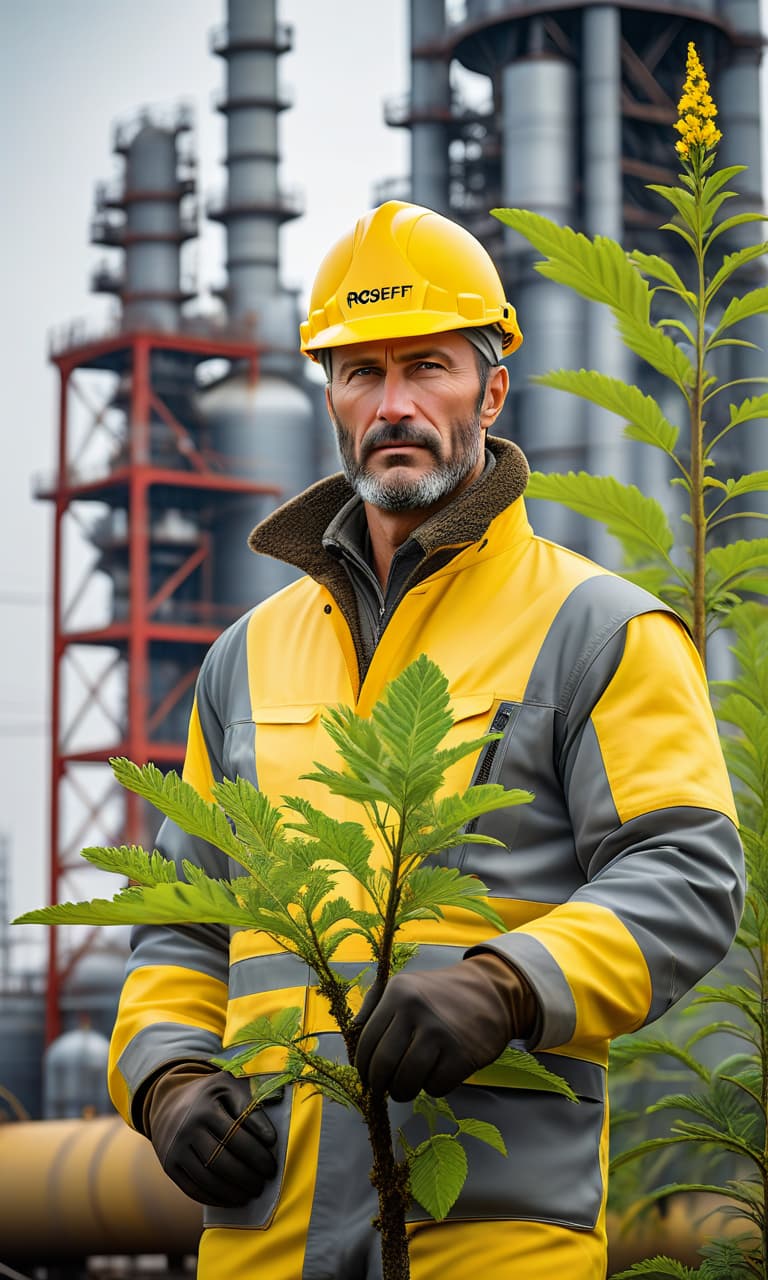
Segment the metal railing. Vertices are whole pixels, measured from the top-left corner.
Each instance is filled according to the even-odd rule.
[[[138,112],[115,123],[113,130],[113,150],[117,152],[126,152],[139,130],[148,126],[175,133],[194,128],[195,118],[194,105],[190,102],[182,102],[170,106],[162,105],[152,105],[143,108]]]
[[[303,191],[297,187],[279,187],[274,194],[260,193],[250,198],[231,198],[226,188],[212,191],[207,197],[205,203],[206,214],[209,219],[219,219],[228,213],[271,213],[293,217],[301,216],[304,212],[305,204]]]
[[[293,27],[289,24],[282,22],[276,23],[274,36],[256,37],[238,36],[230,37],[229,25],[225,22],[218,25],[209,32],[209,49],[213,54],[224,55],[228,48],[236,49],[240,45],[253,47],[255,45],[274,49],[276,53],[289,52],[293,47]]]
[[[387,123],[395,127],[405,125],[414,119],[425,120],[462,120],[468,118],[484,118],[493,114],[493,103],[490,95],[479,102],[470,102],[461,94],[453,91],[447,104],[414,104],[412,94],[408,93],[387,99],[384,104],[384,116]]]
[[[214,89],[211,94],[211,106],[214,111],[225,113],[227,110],[252,107],[258,107],[280,111],[290,109],[295,104],[295,93],[293,87],[280,81],[275,87],[274,91],[256,89],[230,98],[229,88]]]

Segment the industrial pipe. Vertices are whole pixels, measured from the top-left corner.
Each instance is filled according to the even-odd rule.
[[[85,1119],[0,1124],[0,1256],[6,1264],[58,1262],[95,1255],[181,1254],[195,1253],[202,1225],[202,1208],[183,1194],[164,1174],[149,1143],[115,1115]]]

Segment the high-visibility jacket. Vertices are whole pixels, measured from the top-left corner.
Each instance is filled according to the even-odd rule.
[[[479,918],[448,912],[440,922],[420,922],[403,935],[422,944],[412,964],[424,968],[454,963],[473,947],[491,948],[510,960],[535,991],[542,1015],[535,1052],[574,1086],[580,1105],[551,1094],[466,1083],[450,1097],[456,1113],[494,1122],[506,1139],[509,1157],[472,1143],[467,1184],[445,1223],[430,1225],[417,1203],[412,1209],[414,1276],[465,1279],[482,1263],[486,1280],[505,1275],[515,1258],[527,1280],[549,1280],[554,1275],[596,1280],[605,1273],[606,1073],[609,1040],[657,1018],[724,955],[735,933],[743,898],[742,862],[733,802],[699,658],[682,623],[655,598],[576,554],[533,535],[521,498],[506,502],[518,451],[495,440],[496,468],[456,502],[453,558],[428,556],[387,622],[361,684],[348,582],[342,568],[320,557],[323,528],[350,492],[341,476],[322,482],[267,520],[256,544],[311,564],[313,572],[258,606],[219,638],[202,665],[190,727],[185,776],[204,796],[221,776],[250,778],[275,801],[299,793],[338,818],[360,819],[350,804],[300,777],[316,762],[333,762],[333,745],[319,722],[324,709],[344,702],[367,715],[390,679],[425,651],[447,674],[455,723],[448,743],[494,730],[504,733],[479,756],[452,766],[445,787],[454,791],[478,779],[533,791],[533,802],[489,815],[478,822],[507,848],[470,844],[443,855],[443,862],[481,876],[506,928],[497,935]],[[112,1043],[111,1086],[114,1103],[131,1124],[131,1100],[143,1081],[166,1061],[213,1056],[252,1018],[297,1004],[325,1054],[344,1051],[306,965],[257,932],[202,926],[137,928]],[[269,1109],[278,1130],[278,1177],[244,1210],[207,1209],[199,1274],[265,1280],[370,1280],[378,1274],[367,1144],[357,1115],[297,1090]],[[192,858],[216,876],[232,874],[223,855],[165,822],[158,844],[170,856]],[[415,1143],[422,1127],[408,1105],[391,1104],[393,1122]],[[367,958],[351,938],[336,960],[356,973]],[[255,1072],[275,1071],[280,1059],[270,1050],[253,1063]]]

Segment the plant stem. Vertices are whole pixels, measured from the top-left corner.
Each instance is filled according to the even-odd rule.
[[[696,199],[698,215],[696,231],[696,261],[698,276],[698,304],[696,342],[696,379],[690,402],[690,439],[691,461],[690,513],[693,532],[693,605],[692,614],[694,642],[706,669],[706,622],[705,589],[706,518],[704,500],[704,477],[703,412],[705,327],[706,315],[703,242],[700,206],[703,181],[701,170],[702,155],[698,153],[693,162],[693,174],[696,184]]]
[[[409,1280],[410,1272],[407,1235],[405,1224],[405,1212],[410,1200],[407,1163],[395,1159],[386,1098],[365,1089],[364,1094],[364,1114],[368,1128],[373,1156],[373,1162],[370,1177],[378,1195],[379,1213],[373,1224],[381,1232],[382,1280]]]

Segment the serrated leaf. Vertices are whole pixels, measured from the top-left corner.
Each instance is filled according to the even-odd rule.
[[[738,406],[730,404],[730,413],[729,428],[751,420],[768,418],[768,392],[760,395],[746,398]]]
[[[193,787],[172,771],[165,775],[153,764],[137,765],[125,758],[111,758],[110,764],[117,781],[128,790],[142,797],[187,833],[206,840],[241,864],[244,852],[241,843],[236,839],[220,807],[205,801]]]
[[[409,1167],[409,1179],[411,1194],[435,1220],[443,1220],[457,1199],[467,1177],[467,1157],[461,1145],[455,1137],[443,1134],[437,1134],[424,1141],[416,1149]]]
[[[380,740],[404,773],[418,772],[421,767],[432,765],[435,753],[453,722],[449,709],[448,683],[440,667],[422,654],[388,685],[384,696],[372,709],[371,720]]]
[[[248,917],[225,882],[207,879],[196,886],[182,881],[158,884],[148,888],[132,887],[122,890],[110,900],[97,899],[87,902],[58,904],[28,912],[18,918],[14,923],[38,923],[49,924],[78,923],[103,925],[134,924],[218,923],[240,927],[247,925]]]
[[[265,794],[246,779],[239,777],[234,780],[224,779],[219,783],[214,784],[213,793],[215,799],[234,822],[239,836],[253,851],[271,854],[277,841],[281,839],[281,815]]]
[[[518,209],[494,209],[490,212],[503,223],[513,228],[550,260],[545,264],[537,264],[537,269],[548,278],[568,286],[586,298],[609,305],[612,309],[624,311],[642,320],[647,320],[650,313],[650,288],[619,242],[598,235],[594,241],[541,215]]]
[[[485,1121],[469,1118],[457,1121],[459,1132],[475,1138],[490,1146],[504,1156],[508,1154],[505,1142],[497,1126]]]
[[[768,253],[768,241],[764,241],[758,244],[747,246],[724,256],[720,267],[711,280],[706,290],[705,297],[707,302],[711,301],[724,283],[742,266]]]
[[[718,597],[725,591],[736,591],[761,590],[768,574],[768,538],[758,539],[738,540],[725,546],[712,548],[706,553],[707,591],[710,599]]]
[[[559,502],[570,509],[604,524],[608,532],[618,539],[633,558],[638,558],[645,554],[660,555],[667,559],[674,543],[674,538],[667,517],[658,501],[642,493],[635,485],[623,485],[612,477],[594,476],[584,472],[562,474],[533,472],[530,478],[527,490],[528,497]]]
[[[493,1063],[473,1074],[472,1081],[483,1085],[525,1089],[561,1094],[574,1103],[578,1102],[577,1096],[567,1081],[547,1068],[533,1055],[525,1051],[508,1047]]]
[[[732,326],[756,315],[768,312],[768,286],[763,286],[752,290],[741,297],[731,299],[726,307],[721,319],[710,336],[707,345],[709,346]]]
[[[175,864],[156,850],[149,853],[140,846],[133,845],[116,847],[86,847],[81,852],[83,858],[98,868],[107,872],[122,875],[146,887],[161,883],[170,883],[179,879]]]
[[[644,275],[661,281],[689,303],[695,301],[695,296],[685,285],[674,267],[665,259],[656,255],[644,253],[638,250],[632,250],[629,255],[631,259]]]
[[[343,822],[331,818],[302,797],[285,795],[284,800],[287,807],[302,816],[303,821],[284,821],[286,829],[296,831],[317,842],[320,847],[317,856],[337,863],[349,871],[357,881],[368,887],[372,872],[368,862],[374,845],[359,823],[347,821]]]
[[[697,217],[696,202],[693,195],[680,187],[672,187],[660,184],[647,184],[648,189],[659,195],[673,206],[688,227],[695,231],[697,224]]]
[[[627,314],[615,312],[618,330],[626,346],[658,372],[675,382],[682,391],[694,386],[695,381],[695,371],[691,362],[682,349],[666,334],[659,328],[648,322]]]
[[[299,1006],[289,1006],[279,1010],[273,1015],[262,1015],[240,1027],[233,1037],[231,1043],[237,1045],[246,1043],[254,1048],[255,1053],[274,1046],[287,1047],[293,1046],[300,1034],[304,1011]]]
[[[674,1259],[665,1255],[657,1255],[653,1258],[635,1263],[627,1269],[617,1273],[612,1273],[611,1280],[631,1280],[635,1277],[643,1277],[647,1280],[696,1280],[697,1271]]]
[[[709,235],[707,245],[707,250],[711,246],[712,242],[721,235],[739,226],[761,221],[768,220],[766,214],[752,213],[751,212],[734,215],[720,222]]]
[[[726,492],[719,506],[733,499],[748,493],[768,491],[768,470],[750,472],[736,479],[730,477],[722,486]]]
[[[533,377],[531,381],[576,395],[614,413],[627,424],[625,434],[630,438],[639,440],[659,448],[672,456],[678,437],[678,428],[668,421],[657,402],[649,395],[643,394],[638,387],[594,371],[583,369],[577,372],[573,370],[560,370]]]
[[[456,868],[437,866],[423,866],[412,869],[403,880],[399,915],[403,922],[421,919],[443,919],[445,908],[463,909],[484,919],[500,931],[505,928],[504,921],[486,897],[488,891],[485,885],[476,878],[465,875]]]

